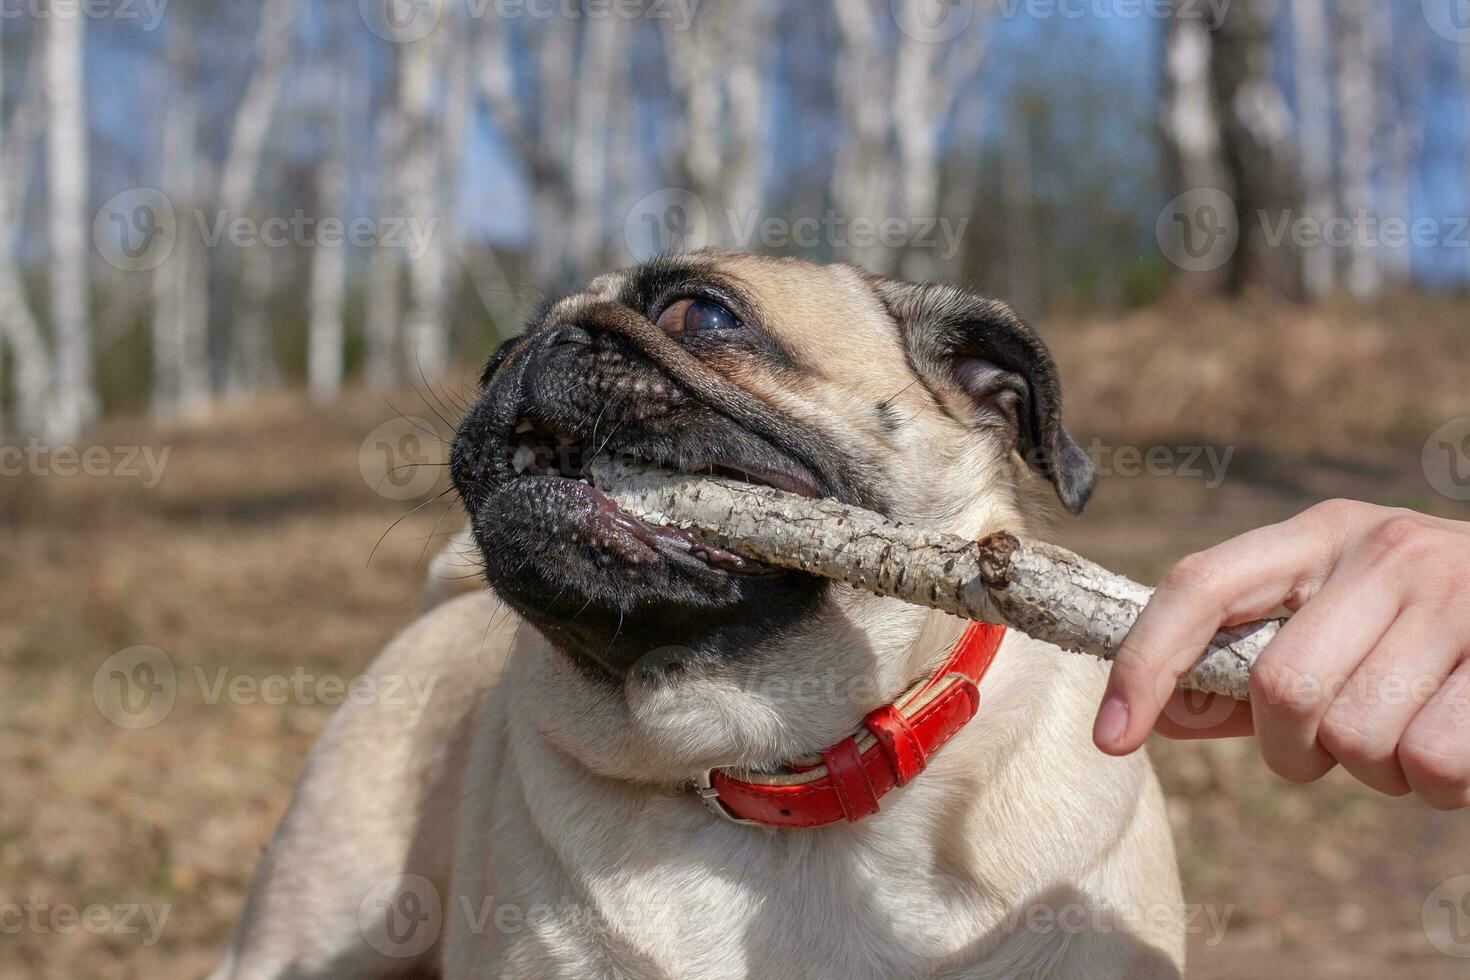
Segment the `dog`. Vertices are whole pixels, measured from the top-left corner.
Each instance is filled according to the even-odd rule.
[[[1107,758],[1091,746],[1090,721],[1106,669],[1027,638],[794,572],[778,571],[621,513],[584,474],[593,453],[622,454],[657,467],[712,472],[869,508],[892,518],[967,536],[1042,530],[1054,504],[1080,513],[1095,483],[1094,469],[1063,427],[1058,372],[1042,340],[1005,304],[944,284],[905,284],[843,265],[700,249],[604,275],[544,309],[491,357],[452,447],[450,468],[490,590],[429,597],[435,607],[385,647],[367,676],[438,679],[427,706],[383,698],[339,708],[312,751],[293,800],[264,854],[218,980],[319,977],[574,978],[842,978],[1171,978],[1184,972],[1184,910],[1162,794],[1146,757]]]

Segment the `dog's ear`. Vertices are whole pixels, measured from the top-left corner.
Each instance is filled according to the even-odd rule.
[[[1052,483],[1061,502],[1074,514],[1081,512],[1096,484],[1096,471],[1090,459],[1073,441],[1062,424],[1060,384],[1057,368],[1047,349],[1035,332],[1005,303],[942,284],[915,284],[875,278],[875,290],[900,328],[911,363],[918,374],[941,390],[962,392],[970,401],[978,424],[1004,427],[1011,432],[1016,450],[1033,470]]]

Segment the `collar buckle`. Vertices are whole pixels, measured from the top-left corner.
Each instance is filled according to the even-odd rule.
[[[760,822],[737,816],[720,800],[719,793],[712,780],[714,769],[704,769],[693,781],[694,792],[709,810],[728,822],[746,826],[758,826]]]

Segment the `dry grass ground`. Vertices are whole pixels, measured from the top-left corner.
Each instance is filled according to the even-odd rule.
[[[0,478],[0,901],[47,907],[0,920],[0,977],[197,977],[207,971],[238,913],[252,862],[285,804],[306,750],[332,708],[253,695],[255,682],[350,678],[417,609],[423,554],[443,505],[429,505],[382,534],[414,505],[375,494],[358,467],[364,439],[395,412],[375,396],[356,395],[326,410],[288,396],[221,411],[204,427],[159,428],[121,420],[96,433],[97,445],[169,448],[165,472],[155,488],[124,474],[72,477],[40,472]],[[1228,309],[1163,308],[1112,322],[1065,324],[1050,332],[1068,378],[1073,428],[1105,449],[1167,447],[1180,467],[1194,445],[1233,450],[1223,483],[1181,473],[1130,476],[1117,458],[1087,518],[1059,526],[1061,540],[1137,576],[1151,578],[1182,553],[1340,493],[1470,518],[1470,511],[1432,493],[1419,464],[1425,437],[1447,419],[1470,414],[1463,306],[1397,306],[1393,316],[1350,310],[1297,314],[1244,305]],[[1439,881],[1470,871],[1470,819],[1376,796],[1337,776],[1305,789],[1272,778],[1244,743],[1154,746],[1168,788],[1189,899],[1230,915],[1220,943],[1199,935],[1193,957],[1194,977],[1465,977],[1470,963],[1439,954],[1421,928],[1421,907]],[[110,655],[141,644],[167,652],[177,681],[174,708],[153,727],[131,731],[105,719],[94,701],[94,677]],[[247,685],[243,695],[212,696],[220,677]],[[155,943],[146,917],[127,908],[168,916]],[[97,906],[90,924],[70,920],[66,907]],[[409,414],[434,419],[411,395],[397,400]]]

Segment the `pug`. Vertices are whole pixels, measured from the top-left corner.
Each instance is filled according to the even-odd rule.
[[[1096,476],[1062,424],[1058,372],[1043,342],[1006,304],[945,285],[901,283],[842,265],[701,249],[607,274],[542,310],[491,357],[451,450],[451,469],[489,589],[455,597],[431,592],[435,607],[389,644],[366,674],[385,692],[396,677],[434,683],[427,705],[384,697],[351,701],[329,721],[257,870],[240,925],[216,978],[391,977],[730,980],[737,978],[1161,978],[1182,976],[1186,920],[1162,794],[1144,755],[1109,759],[1093,749],[1089,731],[1105,668],[1017,634],[749,561],[674,529],[648,525],[618,510],[586,474],[587,459],[607,452],[654,467],[709,472],[857,505],[903,521],[976,537],[1002,529],[1035,535],[1046,526],[1051,498],[1080,513]]]

